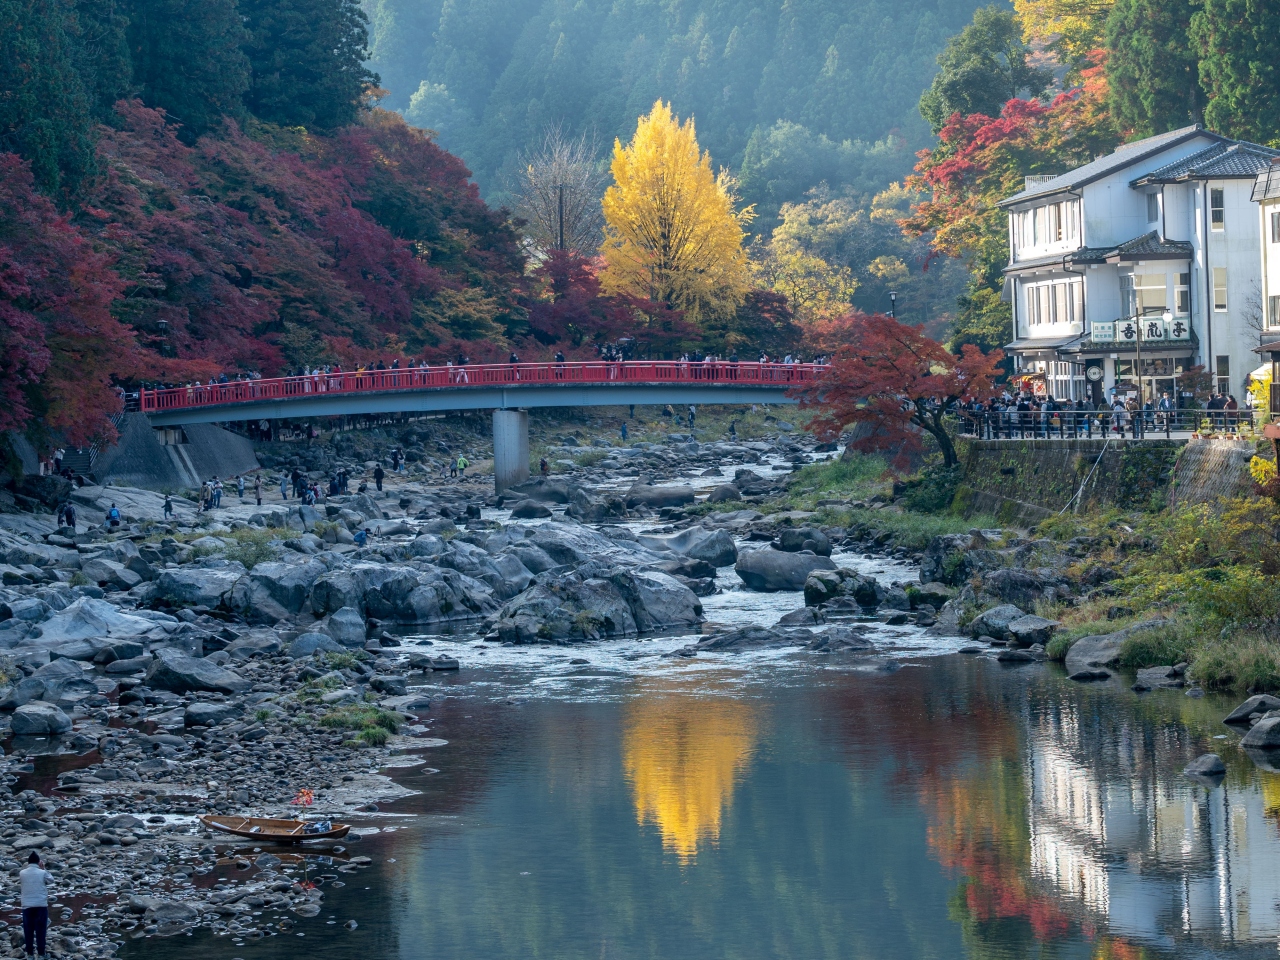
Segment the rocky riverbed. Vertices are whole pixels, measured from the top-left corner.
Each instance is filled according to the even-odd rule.
[[[484,478],[434,483],[421,471],[388,477],[385,490],[332,498],[312,508],[271,496],[263,507],[227,489],[221,509],[207,513],[175,496],[175,518],[165,520],[162,496],[142,490],[30,480],[21,490],[23,510],[0,514],[0,723],[8,737],[0,764],[0,897],[13,903],[18,868],[37,849],[55,876],[54,952],[85,957],[111,954],[126,937],[171,935],[202,925],[242,938],[274,934],[320,911],[321,889],[306,881],[306,866],[203,828],[199,814],[299,816],[363,824],[377,817],[378,806],[406,794],[392,774],[432,747],[427,675],[468,666],[434,649],[424,632],[472,636],[474,653],[488,644],[557,647],[606,639],[661,635],[697,638],[670,652],[676,657],[774,646],[873,655],[865,624],[874,621],[932,623],[933,608],[912,602],[901,584],[877,584],[837,565],[841,549],[873,546],[845,529],[814,526],[808,513],[766,512],[792,467],[831,452],[785,435],[765,443],[700,445],[678,435],[666,444],[611,448],[551,480],[535,480],[499,499]],[[708,620],[703,604],[729,573],[747,590],[800,591],[815,571],[831,589],[773,625],[740,628]],[[358,830],[344,841],[320,845],[342,873],[362,869]],[[57,528],[50,508],[68,498],[78,506],[80,529]],[[295,460],[320,475],[340,465],[364,475],[370,463]],[[572,456],[578,441],[568,437],[554,452]],[[105,518],[114,504],[124,517],[115,528]],[[20,930],[10,926],[9,947],[16,951]],[[312,806],[299,806],[300,791],[311,791]],[[841,589],[854,575],[863,592]],[[723,505],[702,516],[703,502]]]
[[[460,669],[495,645],[550,650],[606,640],[660,636],[679,638],[662,655],[687,659],[785,649],[855,659],[867,669],[893,670],[898,664],[885,627],[955,638],[954,649],[994,656],[1012,666],[1041,660],[1058,624],[1034,613],[1037,603],[1106,595],[1109,571],[1089,559],[1096,544],[1039,539],[1000,529],[937,537],[918,554],[863,519],[892,506],[885,498],[839,505],[846,522],[823,525],[813,513],[777,509],[791,469],[835,451],[783,433],[765,442],[700,444],[676,434],[665,445],[597,446],[602,456],[573,461],[577,439],[562,438],[563,472],[497,496],[483,477],[433,482],[421,471],[387,477],[386,490],[332,497],[312,508],[271,496],[262,507],[227,490],[222,508],[206,514],[175,497],[176,518],[165,520],[162,497],[149,491],[35,482],[22,488],[27,511],[0,513],[0,725],[7,737],[0,763],[0,898],[14,903],[17,872],[29,851],[38,849],[55,875],[54,950],[85,957],[110,955],[125,938],[180,933],[201,925],[238,938],[275,935],[321,910],[322,889],[308,882],[307,865],[206,830],[198,815],[296,816],[368,824],[382,805],[406,795],[394,769],[423,762],[432,745],[429,674]],[[750,595],[804,597],[779,617],[731,617],[720,599],[728,581]],[[1081,682],[1107,676],[1123,636],[1090,638],[1067,665]],[[1241,721],[1265,750],[1280,734],[1269,702],[1258,701]],[[358,829],[346,840],[321,845],[339,874],[362,870]],[[313,464],[298,455],[282,465],[323,473],[344,465],[359,478],[373,463],[329,460]],[[48,508],[70,497],[89,527],[58,529]],[[1138,679],[1161,687],[1185,683],[1177,664]],[[881,556],[886,575],[853,560]],[[117,528],[105,521],[112,503],[124,516]],[[468,642],[432,643],[443,633]]]

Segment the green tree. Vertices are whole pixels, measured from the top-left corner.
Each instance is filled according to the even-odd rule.
[[[78,22],[76,37],[77,65],[88,96],[92,113],[99,121],[113,117],[115,102],[132,95],[132,65],[127,34],[129,20],[127,0],[78,0],[75,7]]]
[[[1028,49],[1022,39],[1020,26],[1014,14],[993,5],[975,11],[973,21],[951,39],[937,59],[940,69],[929,88],[920,98],[919,109],[935,133],[941,130],[952,114],[997,116],[1006,102],[1024,93],[1029,97],[1038,97],[1046,90],[1053,78],[1049,71],[1030,66],[1027,61]]]
[[[1107,65],[1111,110],[1123,124],[1145,137],[1200,121],[1204,116],[1197,57],[1188,35],[1192,16],[1198,4],[1187,0],[1117,0],[1108,17],[1106,25]]]
[[[74,9],[60,0],[0,0],[0,97],[0,151],[14,152],[30,162],[36,184],[47,193],[74,188],[93,166],[93,145],[89,98],[77,67],[75,37],[78,30]]]
[[[240,0],[240,11],[250,38],[244,48],[249,60],[251,77],[244,103],[255,115],[270,122],[325,130],[347,125],[356,119],[366,86],[379,83],[379,77],[363,66],[369,55],[367,17],[355,0]]]
[[[133,63],[133,78],[146,105],[162,108],[170,118],[181,125],[182,138],[191,142],[227,115],[238,115],[243,111],[242,97],[249,85],[248,61],[241,48],[247,38],[235,0],[203,0],[196,4],[183,0],[135,0],[130,11],[128,37]]]
[[[1275,38],[1280,35],[1280,2],[1276,0],[1204,0],[1203,6],[1191,19],[1191,37],[1200,56],[1200,81],[1207,97],[1205,119],[1208,126],[1226,135],[1265,143],[1280,135],[1280,62],[1274,55]]]

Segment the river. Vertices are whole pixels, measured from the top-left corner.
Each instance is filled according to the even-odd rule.
[[[1234,703],[1170,690],[1136,695],[1119,682],[1071,684],[1056,665],[1003,665],[911,628],[882,628],[879,636],[889,659],[774,651],[687,659],[665,656],[689,638],[630,640],[572,647],[505,648],[466,637],[433,637],[434,649],[462,659],[461,673],[429,675],[431,746],[397,778],[420,793],[369,816],[359,840],[334,851],[337,865],[357,854],[373,858],[371,869],[333,873],[335,864],[313,858],[305,872],[327,891],[321,914],[256,942],[208,933],[127,942],[121,956],[143,958],[284,958],[400,957],[406,960],[806,958],[1031,958],[1275,957],[1280,940],[1280,775],[1255,769],[1220,720]],[[769,624],[800,603],[796,596],[748,594],[731,588],[705,601],[709,620]],[[1180,775],[1187,761],[1208,750],[1222,754],[1230,770],[1223,786],[1205,787]],[[900,571],[872,558],[843,558],[888,580]]]

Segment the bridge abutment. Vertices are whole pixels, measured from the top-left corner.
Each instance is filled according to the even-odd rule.
[[[530,475],[528,429],[528,414],[525,410],[495,409],[493,413],[493,436],[495,492],[499,493],[528,479]]]

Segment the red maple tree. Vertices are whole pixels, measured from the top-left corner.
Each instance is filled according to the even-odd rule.
[[[905,462],[908,453],[920,450],[923,433],[932,436],[942,453],[945,467],[958,465],[956,450],[943,420],[949,408],[962,399],[985,400],[994,394],[1002,351],[985,354],[971,344],[964,345],[959,355],[952,354],[941,344],[924,335],[922,327],[911,327],[885,315],[853,313],[818,327],[811,336],[813,343],[830,354],[830,366],[814,385],[797,390],[803,408],[817,411],[809,426],[821,439],[835,439],[849,424],[863,427],[850,446],[862,452],[897,450],[896,461]]]
[[[78,445],[115,437],[109,415],[120,411],[120,400],[113,387],[113,377],[133,371],[139,359],[132,332],[113,317],[109,307],[123,286],[106,257],[95,251],[48,199],[36,192],[30,165],[14,154],[0,154],[0,431],[27,431],[41,447],[49,446],[53,438]]]

